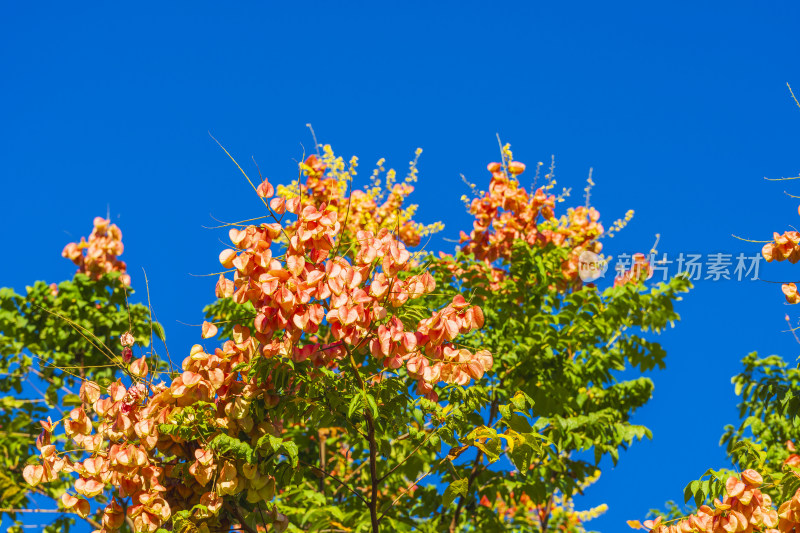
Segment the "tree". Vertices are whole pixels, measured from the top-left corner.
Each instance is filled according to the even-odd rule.
[[[126,371],[133,353],[130,347],[118,353],[107,347],[115,346],[122,334],[128,332],[141,348],[150,346],[151,333],[149,309],[141,304],[128,305],[127,298],[133,293],[125,264],[117,259],[123,250],[121,230],[107,220],[97,217],[89,239],[67,245],[62,253],[79,267],[73,279],[56,284],[39,281],[27,288],[23,296],[8,288],[0,288],[0,370],[4,378],[0,381],[0,391],[7,393],[14,390],[15,396],[5,395],[0,400],[0,460],[0,513],[16,519],[31,502],[30,486],[23,480],[24,459],[33,454],[33,440],[43,430],[38,420],[49,415],[62,416],[81,403],[74,387],[87,379],[106,386]],[[53,479],[53,483],[36,486],[32,491],[39,496],[57,500],[68,486],[66,482]],[[75,522],[72,515],[62,513],[46,531],[65,531]]]
[[[650,398],[653,386],[647,378],[618,382],[614,374],[629,365],[644,372],[664,364],[664,351],[642,333],[661,330],[679,318],[671,305],[690,285],[683,277],[647,289],[649,266],[643,256],[605,292],[579,278],[581,253],[598,253],[604,231],[597,212],[586,203],[556,218],[553,176],[531,195],[518,182],[524,168],[504,146],[502,162],[490,164],[491,186],[469,204],[476,223],[455,256],[409,251],[441,226],[415,223],[413,206],[403,206],[417,176],[415,158],[403,183],[380,162],[367,188],[353,189],[357,160],[347,165],[326,146],[300,164],[300,179],[278,190],[264,179],[250,183],[263,202],[268,223],[231,225],[231,247],[219,255],[227,272],[216,283],[217,302],[207,307],[202,336],[208,343],[195,345],[179,368],[166,368],[167,382],[156,382],[152,370],[162,364],[155,354],[135,360],[125,377],[106,384],[85,380],[80,391],[81,403],[63,421],[65,435],[84,451],[83,456],[61,457],[55,423],[47,423],[39,440],[40,458],[23,469],[27,481],[35,487],[58,478],[74,484],[62,498],[63,506],[101,523],[101,532],[119,531],[128,518],[137,532],[245,530],[406,531],[547,531],[557,527],[582,532],[582,521],[601,511],[575,512],[570,499],[596,479],[599,460],[650,434],[646,428],[629,424],[630,415]]]

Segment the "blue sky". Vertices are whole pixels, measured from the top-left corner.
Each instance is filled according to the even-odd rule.
[[[443,220],[447,228],[432,244],[444,249],[470,223],[458,198],[465,192],[459,174],[485,185],[485,164],[498,158],[496,134],[512,144],[516,158],[530,164],[556,157],[558,184],[574,188],[577,203],[590,166],[597,184],[591,197],[607,225],[631,208],[637,213],[629,228],[605,245],[610,254],[648,250],[659,232],[661,252],[756,254],[761,245],[739,242],[730,235],[764,240],[795,225],[798,201],[783,192],[800,193],[800,185],[762,179],[797,175],[800,111],[788,95],[787,82],[800,89],[800,47],[796,35],[800,5],[788,2],[385,2],[196,2],[162,3],[5,3],[0,21],[0,179],[2,185],[0,285],[21,289],[34,280],[58,281],[72,276],[72,264],[58,255],[66,243],[90,232],[92,217],[108,213],[123,229],[127,263],[141,298],[147,271],[155,314],[166,327],[170,352],[186,352],[196,338],[201,308],[213,299],[213,279],[191,276],[215,271],[224,233],[204,227],[259,214],[258,203],[234,167],[208,136],[209,131],[244,163],[253,156],[272,182],[290,181],[302,152],[314,146],[305,124],[312,123],[319,138],[344,156],[359,155],[365,180],[378,157],[403,170],[417,146],[423,148],[416,199],[421,221]],[[683,321],[661,338],[668,352],[667,369],[654,374],[655,397],[634,419],[653,428],[654,440],[635,445],[614,469],[609,468],[581,504],[609,503],[610,511],[591,525],[602,531],[623,531],[625,519],[638,518],[670,498],[680,499],[686,482],[726,462],[717,444],[724,425],[737,419],[731,379],[744,355],[754,350],[795,360],[799,347],[785,330],[784,314],[800,319],[800,312],[785,305],[779,287],[765,282],[701,281],[679,306]],[[796,279],[790,268],[760,264],[761,279]]]

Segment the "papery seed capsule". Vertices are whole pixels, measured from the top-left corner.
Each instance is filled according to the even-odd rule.
[[[763,483],[763,479],[761,475],[756,471],[752,469],[748,469],[743,471],[741,475],[742,480],[754,487],[758,487]]]
[[[513,175],[518,175],[524,172],[526,166],[522,163],[517,161],[513,161],[508,164],[508,172]]]
[[[144,378],[148,373],[148,366],[144,356],[131,363],[129,369],[132,375],[139,378]]]
[[[219,260],[223,267],[228,268],[232,268],[234,259],[237,257],[237,251],[230,249],[226,249],[221,252],[219,256]]]
[[[133,345],[135,341],[135,340],[131,332],[125,332],[120,338],[120,343],[121,343],[123,347],[129,347]]]

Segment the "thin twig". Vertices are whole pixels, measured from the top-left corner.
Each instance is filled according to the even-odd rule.
[[[322,469],[313,464],[307,463],[301,460],[298,460],[298,463],[302,464],[319,472],[332,479],[341,485],[349,490],[366,505],[368,506],[368,502],[354,489],[349,485],[337,477]]]

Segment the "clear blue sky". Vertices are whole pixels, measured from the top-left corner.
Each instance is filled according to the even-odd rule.
[[[578,201],[590,166],[597,184],[591,199],[608,224],[632,207],[637,214],[627,230],[605,245],[611,254],[648,250],[659,232],[663,253],[757,253],[761,246],[734,240],[731,233],[762,240],[797,223],[797,202],[782,193],[795,182],[769,183],[762,178],[796,175],[800,166],[800,111],[791,100],[785,83],[800,87],[799,4],[791,2],[393,2],[199,2],[117,3],[5,2],[0,19],[0,181],[2,188],[0,285],[22,288],[34,280],[60,281],[72,275],[72,264],[58,256],[64,244],[88,233],[93,216],[109,213],[122,230],[134,286],[144,289],[142,269],[147,271],[156,316],[165,324],[171,353],[186,353],[199,332],[180,323],[199,323],[202,306],[212,300],[214,279],[190,276],[215,271],[224,233],[203,227],[258,214],[258,204],[234,167],[208,136],[209,130],[244,163],[253,155],[272,182],[290,181],[303,147],[313,147],[305,123],[312,122],[319,138],[345,156],[359,155],[364,175],[380,156],[402,170],[418,145],[423,148],[417,193],[420,221],[444,220],[443,238],[455,238],[469,223],[458,198],[464,192],[459,173],[485,185],[485,163],[498,159],[496,132],[512,144],[517,158],[530,164],[555,156],[560,184],[573,187]],[[614,469],[609,468],[580,505],[608,502],[609,513],[591,524],[605,532],[625,531],[625,519],[642,518],[648,508],[682,497],[683,486],[710,466],[726,465],[718,443],[724,424],[737,420],[731,380],[746,352],[778,353],[794,361],[799,347],[785,331],[784,313],[799,318],[798,309],[785,306],[778,286],[760,282],[701,282],[679,307],[684,320],[661,338],[668,351],[667,370],[655,373],[655,398],[634,419],[653,428],[654,440],[635,445]],[[761,265],[762,279],[798,279],[786,268]]]

